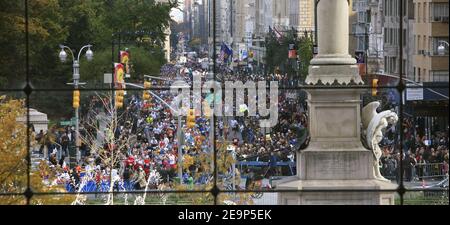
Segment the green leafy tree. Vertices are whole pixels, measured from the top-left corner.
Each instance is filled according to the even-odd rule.
[[[274,71],[279,69],[282,74],[286,73],[292,77],[297,74],[298,69],[298,75],[303,79],[305,78],[308,72],[309,63],[312,58],[312,49],[313,43],[312,38],[310,34],[306,33],[299,38],[296,30],[290,30],[283,33],[283,36],[279,39],[272,33],[268,33],[266,36],[266,48],[267,52],[265,60],[268,67],[268,72],[273,73]],[[296,59],[288,59],[289,47],[290,43],[294,45],[297,51],[299,64],[297,64]]]
[[[169,13],[172,8],[177,6],[177,2],[159,3],[153,0],[138,0],[134,1],[120,0],[89,0],[79,1],[57,0],[41,0],[37,1],[28,1],[29,29],[29,71],[32,88],[72,88],[65,83],[72,81],[72,62],[60,63],[58,56],[60,43],[64,44],[72,48],[75,54],[84,44],[93,44],[94,55],[94,62],[88,64],[83,58],[81,64],[81,79],[88,82],[91,87],[103,83],[103,73],[112,71],[111,52],[111,41],[119,38],[111,35],[116,32],[128,32],[128,34],[121,37],[122,41],[127,42],[132,51],[135,74],[147,73],[152,74],[158,74],[159,68],[165,63],[162,47],[166,36],[164,32],[171,21]],[[0,88],[25,87],[25,12],[24,1],[0,1],[0,62],[3,66],[0,72]],[[70,93],[54,95],[54,93],[34,92],[32,96],[31,106],[47,113],[51,119],[72,116]]]

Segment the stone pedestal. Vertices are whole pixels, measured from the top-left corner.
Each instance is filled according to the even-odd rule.
[[[365,205],[394,204],[394,192],[398,185],[374,179],[373,170],[373,153],[363,147],[360,138],[361,127],[360,110],[360,92],[364,90],[354,89],[317,89],[308,91],[308,96],[310,115],[309,119],[311,139],[308,149],[297,154],[297,176],[287,178],[275,183],[277,190],[296,190],[300,192],[279,192],[278,197],[278,204],[337,204],[341,205],[350,204]]]
[[[377,192],[373,190],[385,190],[391,188],[385,182],[373,180],[367,180],[363,181],[357,180],[297,180],[283,185],[294,190],[304,191],[299,193],[291,192],[278,193],[278,204],[281,205],[394,205],[394,196],[391,191]]]

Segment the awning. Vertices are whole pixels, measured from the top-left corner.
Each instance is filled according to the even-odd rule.
[[[449,100],[449,92],[448,83],[438,82],[425,82],[423,83],[424,87],[424,94],[423,92],[424,101],[434,101]],[[448,86],[446,87],[442,87],[446,85]]]

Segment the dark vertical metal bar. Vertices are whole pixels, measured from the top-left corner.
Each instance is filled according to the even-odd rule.
[[[314,39],[313,50],[313,54],[315,54],[315,48],[319,47],[318,46],[318,27],[317,8],[318,4],[320,0],[314,0],[314,28],[315,26],[314,33]]]
[[[216,81],[216,29],[216,0],[212,0],[212,6],[213,26],[212,34],[213,42],[213,50],[212,48],[213,54],[212,58],[213,60],[213,73],[214,81]],[[213,147],[214,155],[213,159],[214,163],[214,177],[213,175],[214,183],[214,188],[215,190],[219,190],[217,184],[217,174],[218,176],[217,169],[217,151],[216,134],[214,133]],[[213,127],[216,128],[217,122],[217,120],[213,112],[212,116],[214,121]],[[217,205],[218,201],[218,195],[214,195],[214,205]],[[213,102],[215,102],[215,95],[214,93],[213,98]]]
[[[26,156],[27,166],[27,189],[25,193],[26,200],[26,204],[29,206],[32,195],[30,184],[30,170],[31,166],[30,147],[30,110],[30,98],[31,90],[29,72],[29,27],[28,4],[28,0],[24,0],[25,6],[24,8],[25,12],[25,53],[26,55],[25,60],[26,82],[27,83],[25,88],[26,96],[26,107],[27,133],[26,131],[27,137],[27,152]]]
[[[233,0],[230,0],[230,34],[232,38],[233,36]]]
[[[398,6],[399,12],[399,36],[398,34],[399,40],[399,75],[400,79],[397,85],[398,93],[400,96],[402,95],[405,87],[403,81],[403,72],[404,74],[403,67],[403,0],[399,1],[399,8]],[[403,98],[400,98],[399,114],[400,122],[399,120],[400,126],[400,188],[399,186],[400,191],[399,196],[400,194],[400,204],[403,205],[404,203],[404,191],[403,172],[404,174],[403,167],[403,156],[404,152],[403,147],[404,140],[403,131]]]

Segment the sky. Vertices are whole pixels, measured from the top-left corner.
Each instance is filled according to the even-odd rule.
[[[178,9],[184,9],[184,1],[179,1],[180,6],[178,8],[172,9],[171,13],[170,14],[173,20],[177,21],[178,23],[183,22],[183,12],[180,10]]]

